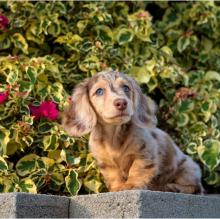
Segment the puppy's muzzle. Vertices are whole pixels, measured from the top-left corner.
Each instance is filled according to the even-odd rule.
[[[122,111],[126,109],[127,107],[127,101],[124,99],[116,99],[116,101],[115,99],[113,103],[117,110]]]

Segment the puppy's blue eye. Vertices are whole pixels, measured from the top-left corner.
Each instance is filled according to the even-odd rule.
[[[102,96],[104,94],[104,90],[102,88],[98,88],[100,89],[97,89],[95,93],[96,93],[97,96]]]
[[[127,85],[123,85],[123,89],[125,93],[126,91],[126,93],[130,91],[130,89]]]

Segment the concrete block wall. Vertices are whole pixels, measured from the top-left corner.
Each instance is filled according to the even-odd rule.
[[[216,197],[167,193],[155,192],[143,190],[135,190],[131,191],[126,191],[114,193],[106,193],[71,197],[44,195],[35,195],[24,193],[16,193],[0,194],[0,217],[3,218],[91,218],[95,217],[110,218],[180,218],[220,218],[220,196]]]
[[[157,217],[162,218],[185,218],[183,217],[192,218],[204,218],[213,218],[217,217],[220,218],[220,197],[212,197],[195,195],[191,195],[172,193],[168,193],[156,192],[141,190],[137,190],[135,191],[127,191],[115,193],[108,193],[93,195],[89,195],[74,197],[71,199],[70,206],[70,217],[108,217],[116,217],[121,218],[125,217],[136,218],[153,218]]]
[[[64,218],[62,217],[68,218],[69,216],[69,209],[70,199],[66,197],[55,196],[47,195],[35,195],[27,193],[2,193],[4,194],[0,194],[0,217],[3,218]]]

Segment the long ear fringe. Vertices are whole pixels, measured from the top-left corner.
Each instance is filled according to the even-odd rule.
[[[134,123],[142,127],[156,127],[157,125],[157,119],[156,114],[157,108],[156,104],[150,97],[146,96],[142,93],[141,89],[137,83],[134,79],[130,78],[134,91],[134,98],[135,112],[133,118]]]
[[[77,86],[74,90],[72,97],[72,102],[67,110],[63,112],[62,124],[65,130],[70,136],[79,137],[84,135],[87,134],[92,131],[92,130],[96,124],[97,120],[96,115],[90,103],[88,95],[87,85],[87,81],[85,81],[85,82]]]
[[[158,108],[158,107],[154,101],[148,96],[145,96],[142,94],[146,99],[146,111],[148,112],[150,123],[153,126],[151,127],[156,127],[158,122],[156,115]]]

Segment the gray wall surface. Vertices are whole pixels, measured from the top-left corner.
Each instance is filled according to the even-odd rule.
[[[66,217],[66,219],[69,215],[69,198],[65,197],[46,195],[36,195],[25,193],[3,193],[5,194],[0,194],[0,217],[3,218],[49,218]]]
[[[102,194],[73,197],[70,204],[70,217],[113,217],[124,217],[153,218],[157,217],[162,218],[164,217],[169,218],[182,218],[180,217],[192,218],[196,217],[203,218],[212,218],[216,217],[220,218],[220,197],[212,197],[195,195],[191,195],[163,192],[156,192],[140,190],[135,190],[131,191],[127,191],[115,193],[108,193]]]
[[[70,197],[46,195],[36,195],[24,193],[8,193],[0,194],[0,217],[3,218],[83,218],[99,217],[110,218],[154,218],[158,217],[161,218],[167,217],[172,218],[216,218],[216,217],[220,218],[220,196],[218,197],[191,195],[173,193],[155,192],[144,190],[133,190],[131,191],[126,191],[114,193],[107,193]]]

